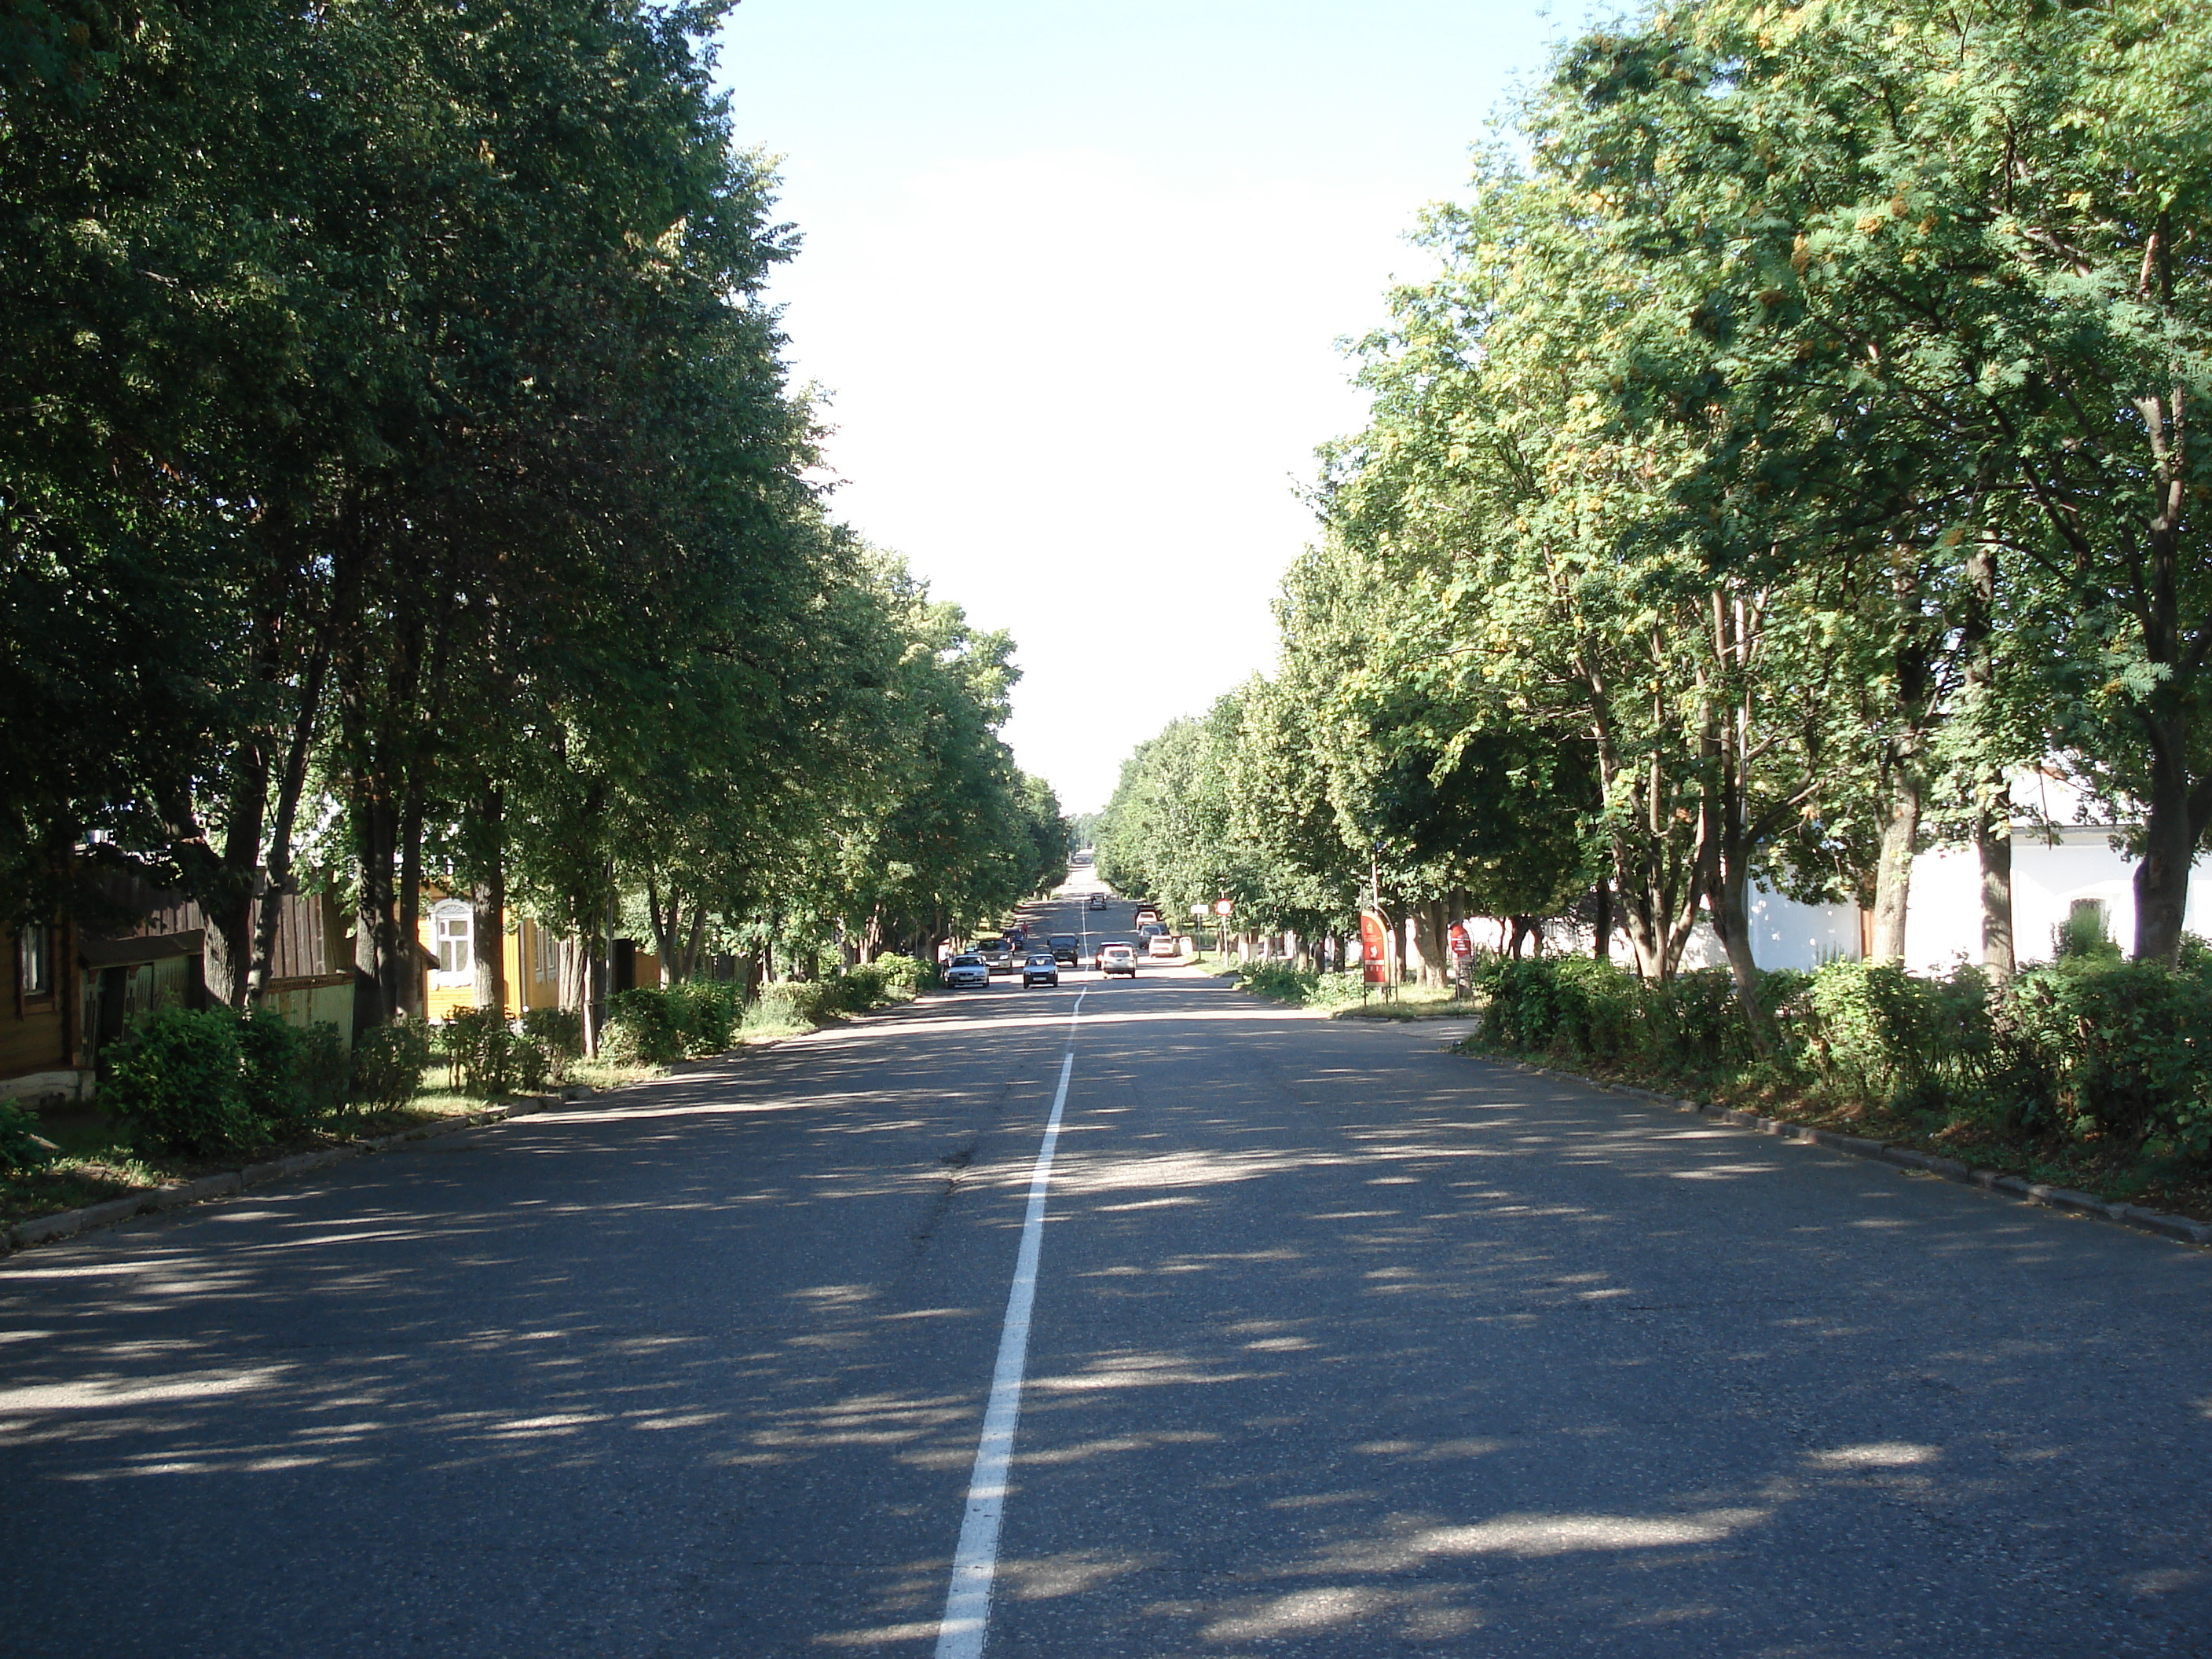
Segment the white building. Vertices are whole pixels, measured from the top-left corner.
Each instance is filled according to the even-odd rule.
[[[2113,846],[2120,826],[2094,820],[2093,805],[2062,777],[2037,771],[2014,780],[2014,799],[2035,813],[2015,823],[2013,833],[2013,926],[2016,963],[2022,967],[2051,959],[2056,934],[2070,916],[2091,908],[2123,951],[2130,947],[2135,929],[2134,860]],[[1905,966],[1916,972],[1937,973],[1982,960],[1979,860],[1973,847],[1939,847],[1915,857],[1907,908]],[[1864,955],[1871,919],[1855,903],[1807,905],[1755,887],[1751,905],[1754,958],[1761,968],[1809,969],[1838,957],[1856,959]],[[2200,856],[2191,878],[2185,927],[2192,933],[2212,938],[2212,858]],[[1725,965],[1726,957],[1708,921],[1699,920],[1683,955],[1685,969]],[[1546,949],[1589,951],[1590,932],[1559,924],[1547,932]],[[1617,934],[1613,958],[1625,965],[1632,960],[1625,938]],[[1479,921],[1470,929],[1495,931],[1496,923]]]

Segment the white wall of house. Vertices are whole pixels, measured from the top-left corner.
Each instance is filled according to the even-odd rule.
[[[2111,936],[2126,951],[2133,942],[2133,859],[2112,848],[2111,829],[2100,825],[2066,825],[2052,830],[2021,823],[2014,837],[2014,927],[2016,960],[2023,965],[2051,959],[2055,935],[2078,902],[2100,902]],[[1905,964],[1915,972],[1942,973],[1981,960],[1980,864],[1974,848],[1947,846],[1916,857],[1907,915]],[[1862,915],[1855,903],[1804,905],[1754,885],[1752,904],[1754,958],[1762,969],[1811,969],[1838,957],[1856,959],[1861,955]],[[2191,883],[2185,926],[2192,933],[2212,939],[2212,857],[2200,858]],[[1698,921],[1686,947],[1682,964],[1686,969],[1726,966],[1726,957],[1709,921]],[[1544,930],[1547,952],[1588,954],[1594,942],[1589,927],[1554,921]],[[1477,944],[1500,949],[1510,927],[1492,919],[1469,918],[1465,924]],[[1625,966],[1633,961],[1625,937],[1617,933],[1612,957]]]

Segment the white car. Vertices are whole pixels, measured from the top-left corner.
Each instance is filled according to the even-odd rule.
[[[1151,958],[1176,958],[1181,954],[1177,942],[1174,936],[1162,932],[1151,936],[1146,947],[1146,956]]]
[[[977,988],[988,989],[991,975],[989,967],[980,955],[967,953],[953,957],[947,964],[943,975],[945,986],[951,989]]]
[[[1101,945],[1097,951],[1097,962],[1098,969],[1103,975],[1125,975],[1133,978],[1137,973],[1137,958],[1133,948],[1127,942],[1108,942]]]

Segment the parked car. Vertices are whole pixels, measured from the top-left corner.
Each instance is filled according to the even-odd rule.
[[[1015,969],[1014,947],[1006,939],[993,937],[977,940],[973,951],[985,961],[988,971],[994,973],[1012,972]]]
[[[975,988],[989,988],[990,969],[981,956],[970,952],[952,956],[945,969],[943,976],[945,986],[952,989]]]
[[[1136,927],[1136,943],[1139,949],[1146,949],[1153,938],[1164,935],[1167,933],[1165,926],[1156,919],[1149,921],[1140,921]]]
[[[1161,921],[1160,912],[1155,905],[1141,904],[1135,908],[1133,918],[1133,924],[1140,927],[1147,923],[1158,926]]]
[[[1133,978],[1137,973],[1137,958],[1133,946],[1127,941],[1114,941],[1102,944],[1097,953],[1097,961],[1099,972],[1107,977],[1122,974]]]
[[[1092,892],[1086,900],[1086,910],[1103,911],[1108,908],[1107,896],[1100,892]]]
[[[1146,955],[1151,958],[1175,958],[1181,954],[1177,940],[1171,935],[1163,931],[1152,935],[1147,942]]]
[[[1076,935],[1055,934],[1049,937],[1048,943],[1052,954],[1057,961],[1071,967],[1078,965],[1079,952],[1079,940]]]
[[[1056,987],[1060,984],[1058,959],[1048,951],[1028,954],[1022,969],[1024,988],[1043,983]]]

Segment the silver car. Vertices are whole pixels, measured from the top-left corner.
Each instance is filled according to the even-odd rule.
[[[945,967],[943,976],[945,986],[952,989],[981,988],[988,989],[990,982],[990,969],[981,957],[973,953],[963,953],[951,957]]]

